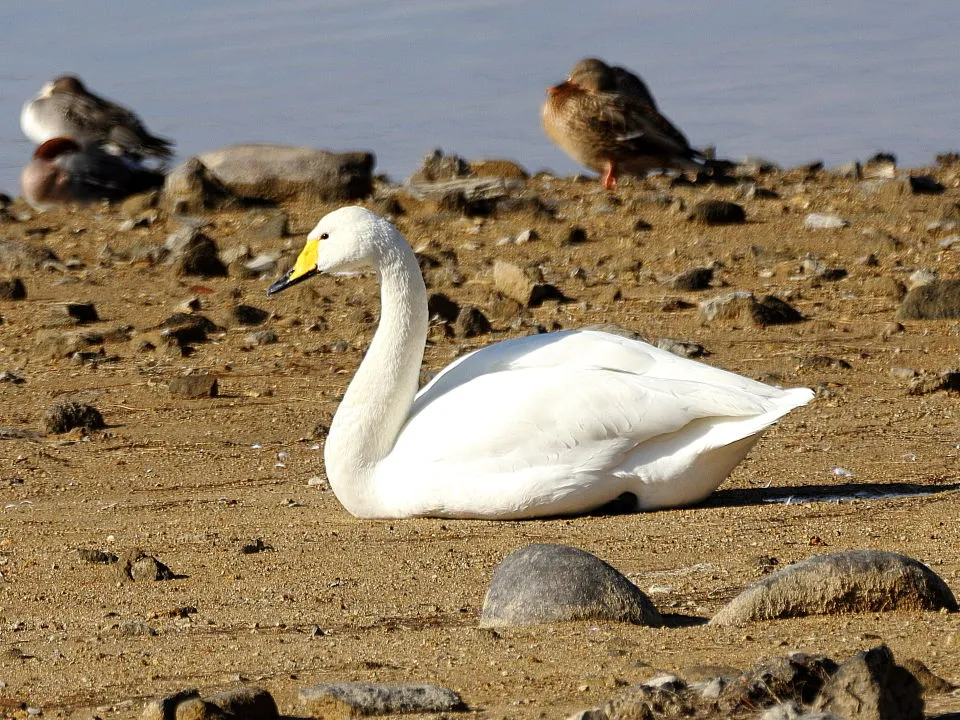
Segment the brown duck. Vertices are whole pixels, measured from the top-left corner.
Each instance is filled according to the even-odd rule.
[[[577,62],[565,81],[548,89],[542,115],[544,129],[553,142],[579,163],[601,174],[604,188],[615,189],[617,176],[624,173],[641,176],[654,169],[700,170],[710,166],[698,152],[691,147],[683,133],[660,113],[652,96],[642,79],[622,67],[610,66],[598,59],[588,58]]]

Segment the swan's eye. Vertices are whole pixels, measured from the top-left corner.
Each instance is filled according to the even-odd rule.
[[[329,233],[322,233],[319,239],[321,240],[325,240],[329,238]]]

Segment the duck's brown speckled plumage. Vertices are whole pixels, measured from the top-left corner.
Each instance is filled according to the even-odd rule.
[[[590,58],[577,62],[566,81],[549,89],[542,116],[546,133],[558,146],[579,163],[602,174],[605,188],[615,187],[617,174],[626,173],[641,176],[654,169],[701,169],[700,155],[691,148],[685,136],[660,113],[652,96],[641,79],[624,68],[610,66],[598,59]]]
[[[46,84],[36,98],[26,103],[21,114],[21,128],[28,138],[39,144],[58,137],[71,138],[82,145],[96,143],[114,146],[123,154],[135,156],[150,156],[162,159],[170,158],[173,154],[171,141],[151,134],[137,115],[128,109],[89,91],[79,78],[65,74]]]

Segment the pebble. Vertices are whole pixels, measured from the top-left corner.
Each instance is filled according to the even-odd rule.
[[[883,720],[890,717],[899,720],[924,720],[923,689],[910,671],[896,664],[891,651],[884,645],[857,654],[842,664],[823,686],[812,704],[813,711],[829,713],[846,720]]]
[[[804,220],[804,227],[808,229],[834,229],[848,227],[850,222],[838,216],[834,215],[815,213],[809,213]]]
[[[486,334],[491,331],[491,326],[489,321],[481,310],[473,306],[464,306],[458,314],[454,326],[454,331],[457,337],[462,338],[468,338]]]
[[[211,373],[205,374],[195,374],[172,378],[168,384],[168,389],[171,394],[192,399],[211,397],[215,397],[219,394],[218,380],[217,376]]]
[[[241,325],[253,326],[254,325],[259,325],[265,322],[270,316],[270,312],[250,305],[240,304],[233,307],[231,311],[231,315],[233,320]]]
[[[727,321],[760,326],[797,323],[803,320],[803,316],[789,304],[773,296],[767,295],[758,299],[749,291],[734,291],[701,301],[699,305],[700,320],[704,324]]]
[[[82,428],[86,430],[98,430],[106,427],[104,420],[100,412],[94,406],[84,403],[67,400],[59,400],[48,406],[44,413],[43,420],[44,431],[49,434],[59,434],[67,432],[75,428]]]
[[[687,341],[669,338],[659,338],[656,343],[656,347],[666,350],[676,355],[689,358],[693,358],[702,357],[709,354],[706,350],[703,345],[692,341]]]
[[[695,204],[689,219],[708,225],[739,224],[746,222],[746,214],[743,207],[735,203],[716,200],[703,200]]]
[[[960,318],[960,280],[948,279],[950,280],[936,280],[917,286],[910,290],[904,298],[898,310],[898,320],[928,320]]]
[[[664,283],[669,288],[680,291],[696,291],[708,289],[713,279],[714,271],[713,267],[698,267],[696,268],[691,268],[667,279]]]
[[[279,337],[275,331],[267,329],[265,330],[260,330],[249,333],[244,337],[243,347],[248,348],[272,344],[279,342]]]
[[[176,577],[172,570],[161,562],[141,549],[135,548],[123,554],[116,563],[116,570],[122,581],[157,581],[170,580]]]
[[[778,618],[857,612],[887,612],[893,610],[958,610],[957,602],[946,583],[928,567],[913,559],[896,553],[868,550],[859,550],[816,556],[789,566],[767,576],[744,591],[716,614],[710,621],[711,625],[729,626]]]
[[[9,279],[0,279],[0,300],[11,300],[9,301],[23,300],[27,298],[26,286],[21,278],[11,278]]]
[[[300,690],[298,697],[301,707],[314,718],[350,720],[361,716],[418,713],[442,713],[466,709],[459,694],[447,688],[431,684],[379,684],[363,682],[341,682],[318,685]]]
[[[480,623],[481,627],[520,626],[579,620],[607,620],[653,626],[662,626],[662,618],[653,604],[637,587],[611,566],[590,553],[574,547],[554,544],[532,544],[512,552],[496,567],[484,600]]]

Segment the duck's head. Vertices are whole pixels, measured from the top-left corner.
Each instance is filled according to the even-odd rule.
[[[613,76],[610,66],[600,59],[594,58],[585,58],[574,65],[568,77],[567,82],[585,90],[596,92],[607,92],[615,89]]]
[[[392,224],[369,210],[358,206],[349,206],[334,211],[323,217],[309,234],[307,240],[294,265],[287,273],[268,288],[267,293],[274,294],[288,288],[321,272],[326,273],[350,272],[376,267],[386,249],[394,245],[399,234]]]

